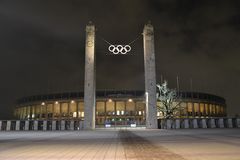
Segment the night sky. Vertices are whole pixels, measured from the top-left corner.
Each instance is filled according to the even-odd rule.
[[[155,33],[155,42],[157,82],[160,83],[161,76],[168,81],[171,88],[176,88],[176,77],[179,76],[181,90],[189,91],[191,77],[193,82],[193,91],[212,93],[226,98],[229,115],[240,114],[240,104],[239,100],[240,82],[240,0],[234,0],[116,0],[91,0],[85,1],[79,0],[0,0],[0,71],[1,75],[0,82],[0,119],[11,118],[16,99],[30,95],[69,91],[82,91],[84,79],[84,63],[85,25],[91,20],[97,27],[96,40],[97,90],[121,89],[126,90],[144,90],[144,84],[143,47],[141,34],[145,23],[150,20],[154,27]],[[129,55],[113,56],[107,50],[108,45],[104,40],[114,44],[127,44],[136,40],[132,45],[132,50]]]

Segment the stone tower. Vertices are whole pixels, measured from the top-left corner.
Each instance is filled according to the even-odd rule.
[[[86,27],[86,34],[85,53],[85,71],[84,90],[84,129],[95,129],[95,105],[96,101],[95,96],[95,71],[95,26],[90,22]]]
[[[156,101],[156,78],[155,63],[155,59],[154,40],[154,33],[153,26],[149,23],[144,26],[143,35],[144,55],[144,60],[145,80],[145,84],[146,104],[146,128],[153,129],[157,128],[157,114]]]

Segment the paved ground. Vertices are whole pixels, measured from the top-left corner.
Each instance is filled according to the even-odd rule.
[[[90,160],[94,159],[99,160],[104,159],[113,160],[111,159],[148,160],[200,160],[240,160],[240,129],[200,129],[164,130],[112,130],[107,130],[99,129],[95,131],[69,131],[53,132],[49,131],[43,132],[42,131],[34,132],[29,131],[27,132],[0,132],[0,160],[43,160],[47,159],[56,160],[74,160],[85,159]]]

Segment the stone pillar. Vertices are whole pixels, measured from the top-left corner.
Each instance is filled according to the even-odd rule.
[[[29,130],[29,121],[27,120],[25,121],[24,130],[27,131]]]
[[[86,27],[86,34],[85,53],[85,72],[84,91],[84,129],[95,129],[95,83],[95,27],[93,24],[89,23]]]
[[[43,130],[46,131],[47,129],[47,121],[45,119],[43,122]]]
[[[72,119],[70,122],[70,130],[74,130],[74,121]]]
[[[145,78],[145,82],[146,102],[146,128],[153,129],[157,129],[157,121],[156,94],[156,78],[155,63],[155,59],[154,40],[154,32],[153,27],[149,22],[148,24],[144,26],[143,35],[144,55],[144,60]]]
[[[240,128],[240,118],[237,118],[236,121],[236,127],[239,128]],[[0,124],[1,126],[1,121]],[[1,129],[0,128],[0,130],[1,130]]]
[[[187,129],[189,128],[189,119],[184,119],[184,128]]]
[[[65,120],[61,120],[61,130],[65,130]]]
[[[171,119],[167,119],[167,129],[172,129],[172,120]]]
[[[18,119],[16,122],[15,130],[18,131],[20,130],[20,121]]]
[[[193,125],[192,127],[195,129],[195,128],[199,128],[198,127],[197,119],[192,119]]]
[[[38,121],[36,120],[34,120],[34,131],[37,131],[38,129]]]
[[[6,130],[9,131],[11,130],[11,121],[9,119],[7,122]]]
[[[233,128],[232,118],[228,118],[227,121],[228,128]]]
[[[201,128],[207,128],[206,119],[201,119]]]
[[[2,129],[2,121],[0,121],[0,132]]]
[[[56,129],[56,121],[54,119],[52,122],[52,130],[55,131]]]
[[[175,122],[175,129],[179,129],[180,127],[180,119],[176,119]]]
[[[211,118],[210,121],[210,127],[212,128],[216,128],[215,119]]]
[[[219,118],[221,119],[218,119],[218,127],[220,128],[224,128],[224,122],[223,118]]]

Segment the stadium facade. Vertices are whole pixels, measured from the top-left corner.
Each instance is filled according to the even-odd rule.
[[[146,97],[144,91],[96,91],[96,111],[95,109],[96,117],[96,127],[103,127],[107,125],[116,126],[130,126],[134,124],[137,126],[146,126]],[[26,120],[79,120],[83,121],[85,116],[84,105],[84,92],[70,92],[68,93],[63,93],[44,95],[31,96],[22,98],[18,100],[15,110],[14,114],[17,119]],[[188,92],[180,92],[181,97],[181,101],[180,105],[184,107],[185,109],[176,113],[178,118],[200,118],[221,117],[226,116],[226,106],[225,99],[221,97],[209,94],[204,93]],[[156,112],[157,118],[162,118],[162,112]],[[157,102],[159,106],[161,102]]]

